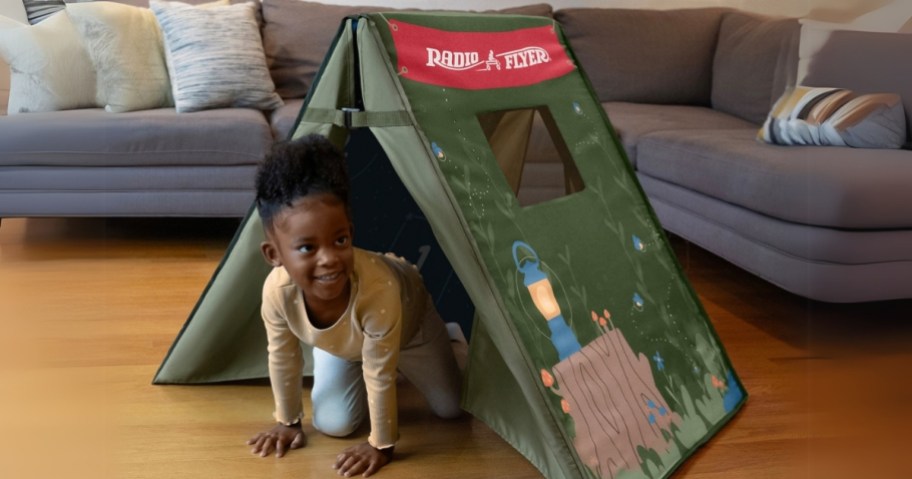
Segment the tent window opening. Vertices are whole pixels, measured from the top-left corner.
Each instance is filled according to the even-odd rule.
[[[534,108],[486,112],[478,115],[478,119],[499,166],[519,203],[523,207],[546,202],[581,191],[585,185],[551,113],[545,105]]]

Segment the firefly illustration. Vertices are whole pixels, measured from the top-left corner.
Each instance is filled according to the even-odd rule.
[[[438,160],[443,161],[446,159],[446,155],[442,148],[441,148],[434,142],[432,142],[431,145],[432,150],[434,155]]]
[[[635,292],[632,298],[633,304],[634,302],[634,306],[638,311],[642,311],[644,308],[644,304],[645,304],[643,299],[639,294]]]

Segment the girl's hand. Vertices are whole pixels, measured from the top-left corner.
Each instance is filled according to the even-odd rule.
[[[301,448],[306,445],[306,438],[300,426],[286,426],[282,424],[278,424],[269,431],[259,433],[246,442],[254,447],[250,450],[254,454],[258,454],[262,457],[268,456],[274,449],[276,452],[276,457],[283,457],[287,450]]]
[[[333,468],[337,470],[338,474],[347,477],[358,474],[363,474],[364,477],[369,477],[391,461],[392,457],[392,448],[381,450],[376,449],[367,442],[346,449],[340,454],[339,454]]]

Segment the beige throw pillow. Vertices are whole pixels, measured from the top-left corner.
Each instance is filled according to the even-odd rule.
[[[70,4],[66,9],[82,38],[97,74],[96,98],[98,104],[103,105],[108,112],[119,112],[156,108],[171,105],[169,77],[165,62],[161,32],[153,14],[149,9],[105,1]]]
[[[62,110],[96,106],[95,99],[95,72],[78,32],[67,15],[62,12],[51,16],[37,25],[31,26],[0,16],[0,55],[11,68],[10,93],[8,114]]]

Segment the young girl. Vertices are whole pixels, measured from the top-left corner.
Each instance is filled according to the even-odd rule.
[[[301,429],[302,409],[302,354],[299,341],[313,346],[314,384],[311,392],[314,428],[327,435],[340,437],[352,434],[367,416],[371,423],[367,442],[343,450],[333,465],[340,475],[372,475],[391,460],[398,437],[396,379],[398,370],[424,394],[436,415],[447,418],[458,417],[461,379],[446,330],[416,268],[402,259],[353,248],[349,207],[349,184],[344,157],[328,140],[314,134],[296,141],[277,144],[259,167],[256,180],[257,205],[267,239],[261,244],[263,256],[274,268],[263,285],[262,314],[268,337],[269,371],[274,397],[276,426],[248,440],[253,453],[265,456],[274,451],[279,458],[288,450],[303,447],[307,441]]]

